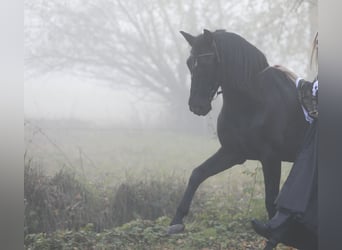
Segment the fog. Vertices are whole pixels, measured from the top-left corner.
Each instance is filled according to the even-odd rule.
[[[25,118],[37,120],[42,119],[56,120],[60,119],[65,120],[79,120],[89,122],[99,126],[114,126],[129,127],[132,122],[138,127],[147,127],[157,123],[156,119],[161,110],[160,106],[157,103],[137,102],[135,96],[124,90],[115,90],[107,86],[101,86],[95,81],[80,79],[71,76],[55,75],[32,80],[26,82],[24,87],[25,95],[24,106],[25,104]]]
[[[317,31],[317,1],[301,0],[171,0],[35,0],[24,0],[25,61],[24,104],[24,165],[25,247],[29,249],[44,248],[68,248],[76,246],[80,249],[149,249],[147,242],[151,240],[151,249],[199,249],[214,248],[241,249],[247,246],[257,250],[264,242],[251,234],[251,244],[246,236],[252,232],[245,219],[266,217],[263,171],[260,161],[247,160],[241,163],[245,156],[236,153],[250,151],[258,155],[268,156],[274,140],[275,152],[283,148],[280,144],[282,136],[274,136],[273,126],[269,137],[263,132],[271,126],[261,126],[263,116],[254,123],[249,122],[248,117],[256,108],[247,106],[256,103],[250,100],[240,103],[235,100],[241,92],[245,99],[253,96],[254,92],[244,93],[242,88],[231,92],[235,101],[226,106],[240,105],[245,115],[235,123],[256,128],[247,132],[251,141],[246,142],[239,134],[248,129],[239,127],[226,148],[221,148],[216,132],[216,122],[222,103],[222,95],[217,95],[212,102],[212,110],[205,116],[197,116],[189,110],[188,103],[191,77],[186,63],[191,48],[179,31],[184,31],[196,36],[206,29],[213,31],[220,29],[239,34],[262,51],[271,65],[278,64],[284,65],[310,81],[315,75],[316,68],[309,68],[313,39]],[[169,225],[192,173],[189,190],[176,214],[188,211],[187,200],[202,182],[192,203],[188,232],[179,239],[166,237],[163,228]],[[282,162],[282,182],[286,179],[291,163]],[[278,157],[264,158],[264,163],[277,163]],[[259,138],[266,138],[266,144],[261,143],[259,153]],[[243,165],[228,170],[234,162]],[[292,138],[291,134],[286,126],[286,137]],[[243,61],[232,66],[236,71]],[[138,218],[136,222],[115,228]],[[273,113],[265,120],[274,121]],[[266,65],[262,57],[255,60]],[[150,227],[156,220],[158,228]],[[254,131],[263,131],[257,137]],[[234,150],[227,154],[227,148]]]
[[[213,30],[222,28],[240,34],[264,52],[271,64],[282,64],[294,70],[301,76],[312,78],[313,74],[309,67],[309,58],[312,38],[317,29],[317,6],[314,2],[286,1],[258,1],[258,5],[253,5],[255,1],[199,1],[195,3],[176,1],[172,3],[164,3],[160,1],[114,1],[106,0],[93,3],[86,1],[68,1],[56,3],[49,1],[31,3],[25,2],[25,71],[24,96],[25,119],[47,119],[80,120],[103,126],[114,125],[124,127],[185,127],[191,124],[203,123],[202,127],[215,120],[220,104],[219,97],[214,103],[214,108],[209,118],[197,117],[188,110],[187,104],[190,77],[185,62],[190,49],[178,30],[184,30],[195,35],[201,33],[204,27]]]

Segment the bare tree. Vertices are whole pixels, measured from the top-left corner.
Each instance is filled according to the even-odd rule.
[[[274,2],[281,4],[283,0],[265,1],[259,2],[259,9],[252,7],[253,1],[241,0],[226,1],[220,0],[211,1],[203,0],[196,1],[136,0],[62,1],[26,1],[25,23],[26,67],[30,75],[42,74],[55,71],[66,72],[100,80],[116,88],[124,88],[133,92],[141,98],[153,99],[165,104],[174,115],[177,109],[178,119],[187,114],[186,106],[188,94],[188,74],[185,62],[188,51],[187,44],[177,32],[182,29],[197,34],[204,28],[214,29],[222,28],[248,36],[261,46],[265,48],[271,44],[274,37],[265,35],[263,41],[254,34],[267,34],[267,29],[262,29],[263,25],[269,25],[269,33],[275,26],[270,25],[269,19],[282,20],[280,14],[284,16],[285,9],[276,6]],[[269,8],[279,9],[276,14],[260,17]],[[257,22],[260,30],[252,26]],[[285,36],[289,37],[291,32],[286,32]]]

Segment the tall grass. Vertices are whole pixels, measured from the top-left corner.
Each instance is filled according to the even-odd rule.
[[[115,187],[107,187],[100,183],[96,183],[81,178],[71,171],[61,170],[52,176],[47,176],[42,169],[34,167],[30,164],[27,164],[24,171],[25,175],[25,234],[43,232],[52,232],[58,230],[77,230],[91,222],[94,226],[96,231],[99,231],[117,226],[135,219],[155,219],[161,216],[172,216],[185,188],[185,183],[176,178],[141,180],[132,180],[120,184]],[[199,202],[203,195],[199,194],[194,204],[202,202]]]
[[[91,222],[97,232],[117,226],[135,219],[148,219],[153,220],[161,216],[172,217],[183,194],[192,169],[198,165],[219,148],[216,138],[161,131],[79,129],[39,128],[32,126],[25,127],[26,155],[24,171],[25,177],[25,234],[44,232],[53,232],[60,229],[77,230]],[[259,162],[247,161],[246,163],[210,178],[201,185],[194,198],[187,221],[195,220],[194,214],[208,216],[208,207],[217,207],[231,214],[242,213],[248,218],[266,214],[263,201],[264,195],[263,178]],[[282,175],[285,177],[289,169]]]

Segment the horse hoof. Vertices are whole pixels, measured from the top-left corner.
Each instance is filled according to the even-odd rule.
[[[169,235],[181,233],[184,231],[185,227],[185,225],[183,224],[176,224],[169,226],[169,227],[167,231],[168,236]]]

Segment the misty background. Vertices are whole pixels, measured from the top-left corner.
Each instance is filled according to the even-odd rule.
[[[199,1],[129,0],[125,1],[115,0],[85,1],[25,1],[25,73],[24,94],[25,119],[83,121],[94,125],[139,128],[160,128],[197,131],[203,133],[208,132],[208,127],[215,126],[217,113],[220,106],[220,98],[214,101],[214,109],[208,117],[197,117],[188,110],[187,100],[189,93],[190,76],[185,63],[190,48],[178,31],[183,30],[194,35],[200,34],[204,28],[212,30],[222,29],[239,34],[263,51],[271,64],[282,64],[292,69],[298,74],[309,79],[313,77],[310,65],[311,42],[317,29],[317,3],[313,1],[294,1],[274,0],[252,1],[246,0],[220,1]]]
[[[85,233],[83,249],[89,249],[88,243],[98,249],[115,245],[119,249],[131,249],[131,244],[141,244],[135,248],[140,250],[149,240],[152,247],[167,239],[160,239],[154,234],[169,224],[183,193],[191,171],[218,150],[219,143],[216,137],[216,119],[221,107],[221,95],[212,102],[213,110],[205,117],[199,117],[190,112],[188,106],[190,74],[185,63],[191,48],[178,31],[184,31],[194,35],[202,33],[204,29],[214,30],[221,29],[239,34],[260,49],[266,56],[270,65],[277,64],[284,65],[308,80],[315,77],[316,68],[310,66],[312,42],[317,30],[317,0],[303,0],[209,0],[96,0],[37,0],[33,1],[25,0],[24,21],[25,42],[24,123],[24,162],[25,246],[30,249],[47,249],[48,244],[54,249],[73,247],[74,237],[69,234],[75,232],[75,242],[79,245],[79,234]],[[189,216],[189,221],[205,222],[213,222],[219,224],[218,231],[208,224],[209,235],[205,233],[206,227],[195,229],[188,243],[174,247],[169,245],[161,249],[201,249],[214,241],[223,249],[242,249],[240,244],[251,243],[253,249],[260,249],[263,243],[251,230],[249,221],[251,217],[260,218],[265,215],[263,177],[260,163],[256,161],[246,161],[243,166],[230,169],[208,179],[198,188]],[[130,221],[134,233],[127,232],[111,235],[109,243],[105,232],[103,239],[94,233],[120,226]],[[146,235],[136,234],[136,228],[143,227],[136,219],[155,220],[156,229]],[[282,181],[286,178],[290,168],[285,166],[282,170]],[[53,233],[57,230],[73,230],[55,234],[39,234],[43,232]],[[126,242],[133,235],[138,237]],[[240,238],[243,233],[249,238]],[[290,162],[282,165],[291,166]]]
[[[78,0],[48,1],[25,1],[25,64],[24,101],[25,123],[25,162],[31,162],[50,173],[66,168],[81,172],[82,176],[122,180],[128,175],[177,173],[186,181],[192,170],[217,150],[219,146],[216,136],[216,119],[221,106],[221,95],[212,102],[213,110],[205,117],[199,117],[189,111],[188,104],[190,76],[186,63],[191,48],[178,31],[182,30],[194,35],[201,34],[204,28],[211,30],[222,29],[239,34],[264,52],[270,64],[282,64],[306,79],[313,79],[316,69],[310,66],[312,42],[317,30],[317,1],[306,1],[264,0],[260,1],[238,0],[227,1],[219,0],[210,1],[122,0]]]

